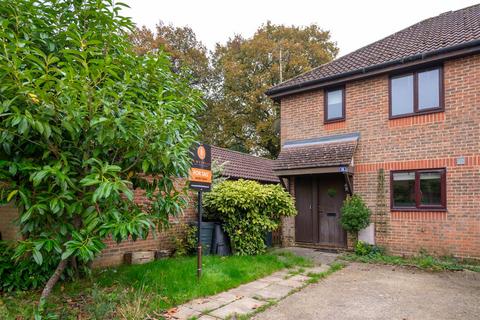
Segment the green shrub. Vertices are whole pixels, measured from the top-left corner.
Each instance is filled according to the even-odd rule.
[[[263,185],[253,181],[239,180],[237,181],[225,181],[215,186],[211,192],[205,195],[205,206],[210,210],[218,213],[219,217],[223,223],[224,229],[230,237],[233,252],[238,255],[252,255],[264,252],[265,248],[264,236],[266,232],[276,229],[279,225],[282,216],[292,216],[297,214],[292,197],[280,185]]]
[[[372,245],[362,241],[357,241],[355,245],[354,251],[356,255],[361,256],[382,255],[384,254],[385,250],[381,247],[374,245]]]
[[[42,265],[35,263],[34,258],[30,255],[25,255],[17,257],[15,253],[16,247],[22,243],[14,242],[0,241],[0,292],[9,292],[18,290],[22,291],[41,288],[48,280],[57,267],[60,258],[54,255],[48,255],[44,256]],[[71,265],[67,266],[66,270],[61,276],[62,280],[72,279],[78,275],[83,276],[91,273],[86,264],[77,262],[77,269],[74,269]]]
[[[177,236],[172,238],[174,245],[174,256],[183,256],[192,255],[196,252],[197,244],[197,232],[198,228],[194,225],[187,225],[183,234],[179,237]]]
[[[43,265],[39,265],[33,262],[32,258],[22,258],[17,261],[13,258],[15,253],[15,249],[13,245],[6,242],[0,241],[0,292],[4,292],[18,290],[36,289],[44,285],[55,269],[58,262],[58,260],[45,257]]]
[[[371,211],[366,205],[363,200],[359,195],[351,195],[345,200],[341,209],[342,215],[340,221],[342,226],[346,231],[351,232],[357,232],[362,229],[368,226],[370,222]]]

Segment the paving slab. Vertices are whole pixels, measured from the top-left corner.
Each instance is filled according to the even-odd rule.
[[[209,315],[204,315],[200,317],[199,316],[198,320],[218,320],[220,319]]]
[[[277,251],[282,252],[290,252],[296,255],[304,257],[313,260],[314,263],[318,265],[329,265],[335,261],[339,257],[338,253],[320,251],[316,249],[297,247],[289,247],[277,249]]]
[[[248,314],[254,312],[258,308],[265,304],[266,302],[247,297],[243,298],[235,301],[225,306],[211,312],[210,314],[215,317],[219,318],[224,319],[235,314],[240,315]]]
[[[271,283],[275,283],[279,281],[284,280],[287,276],[287,274],[282,275],[278,275],[274,274],[263,278],[259,280],[256,281],[258,281]]]
[[[286,279],[277,283],[278,284],[283,286],[290,287],[291,289],[295,289],[304,286],[306,282],[306,281],[311,278],[307,278],[307,280],[301,280],[290,279]]]
[[[306,281],[310,279],[311,278],[307,276],[302,274],[298,274],[288,278],[287,280],[298,281]],[[308,271],[309,272],[311,272],[309,268]],[[307,270],[306,268],[305,273]]]
[[[178,307],[176,313],[169,318],[171,319],[186,320],[191,318],[193,317],[197,317],[201,315],[201,312],[194,310],[183,305]]]
[[[281,298],[288,295],[293,289],[292,287],[279,284],[273,284],[263,289],[258,291],[255,296],[260,298],[264,300],[280,299]]]
[[[327,265],[319,265],[321,266],[316,266],[308,269],[306,273],[306,274],[311,273],[317,273],[315,274],[326,272],[329,268],[329,266]]]
[[[197,299],[190,302],[184,305],[186,307],[200,312],[204,312],[220,308],[222,306],[236,299],[233,299],[230,301],[225,302],[220,300],[218,300],[212,297],[213,298],[201,299]]]

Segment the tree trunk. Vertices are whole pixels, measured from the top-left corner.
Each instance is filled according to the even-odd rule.
[[[68,263],[68,259],[64,259],[66,260],[61,260],[57,267],[55,271],[46,284],[42,292],[40,300],[46,300],[47,298],[50,294],[53,288],[58,281]]]

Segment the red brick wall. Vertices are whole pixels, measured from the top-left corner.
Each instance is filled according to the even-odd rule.
[[[138,239],[136,241],[130,240],[123,241],[119,244],[109,238],[105,243],[107,244],[107,248],[102,251],[101,255],[94,260],[93,267],[101,267],[121,264],[125,253],[133,251],[166,250],[170,252],[174,249],[172,238],[183,236],[186,224],[196,221],[197,217],[196,210],[196,194],[193,192],[189,192],[189,203],[180,216],[169,218],[170,226],[166,229],[157,231],[155,235],[151,234],[150,233],[146,240]],[[149,204],[143,193],[136,189],[135,198],[138,203],[143,203],[147,205]]]
[[[104,242],[108,245],[93,262],[93,267],[103,267],[121,264],[125,253],[130,251],[165,250],[171,251],[173,247],[172,237],[182,236],[184,231],[185,225],[192,221],[196,221],[197,216],[195,206],[196,194],[190,191],[189,196],[189,204],[184,210],[183,214],[177,217],[170,217],[170,228],[157,231],[155,237],[152,233],[144,240],[140,239],[136,241],[129,240],[123,241],[119,244],[109,238]],[[18,228],[13,224],[13,220],[18,217],[18,212],[15,207],[9,205],[5,206],[0,206],[0,231],[4,240],[13,240],[18,238]],[[140,191],[136,190],[135,195],[136,201],[140,203],[147,203],[146,199]]]
[[[388,212],[388,229],[381,234],[377,234],[377,242],[398,254],[416,254],[421,248],[436,254],[445,254],[466,257],[480,257],[480,72],[480,54],[444,62],[445,94],[445,112],[393,120],[389,120],[388,97],[388,74],[346,84],[346,121],[324,126],[323,121],[323,90],[293,95],[283,98],[281,102],[281,142],[346,133],[360,132],[359,145],[354,157],[355,168],[354,191],[363,196],[369,206],[375,211],[377,195],[378,169],[385,168],[385,178],[387,207],[390,208],[390,197],[389,184],[390,170],[402,169],[446,167],[447,171],[447,213]],[[466,157],[465,165],[456,165],[456,159],[461,156]]]
[[[19,234],[18,229],[14,223],[14,221],[18,216],[18,212],[16,208],[12,205],[8,204],[9,205],[0,205],[0,232],[2,236],[2,240],[13,240],[18,239]]]

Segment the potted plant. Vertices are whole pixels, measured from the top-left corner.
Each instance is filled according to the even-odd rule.
[[[363,199],[358,195],[355,194],[346,198],[341,209],[342,217],[341,215],[340,222],[342,227],[356,239],[359,231],[367,227],[370,223],[371,211],[366,205]]]

